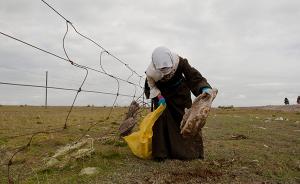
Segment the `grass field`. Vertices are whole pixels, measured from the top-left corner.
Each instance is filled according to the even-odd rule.
[[[17,154],[13,160],[10,173],[11,177],[15,182],[26,183],[300,183],[300,111],[286,111],[251,108],[213,109],[203,131],[205,151],[205,159],[188,161],[168,160],[161,162],[157,162],[150,160],[141,160],[133,155],[123,140],[118,135],[118,127],[127,108],[115,108],[110,120],[104,120],[110,108],[92,107],[75,107],[68,122],[71,126],[65,130],[55,133],[46,134],[42,133],[34,137],[32,143],[28,148]],[[31,136],[15,137],[14,136],[63,126],[69,108],[66,107],[50,107],[46,109],[42,107],[20,106],[0,106],[0,183],[8,183],[6,163],[9,157],[15,152],[15,148],[26,144]],[[45,159],[53,155],[57,149],[76,140],[84,133],[91,123],[99,123],[88,133],[88,137],[94,138],[95,153],[90,157],[70,160],[64,167],[45,169]],[[93,175],[79,175],[80,171],[87,167],[96,167],[98,172]]]

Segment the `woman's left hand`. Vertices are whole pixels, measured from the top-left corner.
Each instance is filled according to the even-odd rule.
[[[202,93],[206,93],[207,94],[212,95],[212,89],[210,88],[203,88],[202,91]]]

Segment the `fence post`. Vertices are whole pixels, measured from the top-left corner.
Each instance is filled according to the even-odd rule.
[[[47,101],[48,93],[47,95],[48,83],[48,71],[46,71],[46,89],[45,102],[45,108],[47,108]]]

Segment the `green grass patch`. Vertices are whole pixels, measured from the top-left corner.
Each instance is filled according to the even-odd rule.
[[[111,108],[91,107],[75,107],[68,122],[69,127],[63,131],[46,134],[40,134],[35,136],[30,147],[16,155],[12,161],[11,170],[11,175],[15,182],[19,179],[23,183],[161,183],[296,183],[300,183],[300,139],[299,135],[300,125],[300,112],[285,112],[277,110],[268,110],[249,108],[233,108],[213,109],[203,130],[205,153],[205,159],[188,161],[168,160],[161,162],[139,159],[132,154],[125,141],[118,136],[118,127],[127,109],[123,108],[115,108],[112,114],[112,118],[108,120],[105,119]],[[1,164],[6,163],[7,159],[12,155],[17,147],[24,145],[29,141],[30,136],[23,136],[10,139],[9,137],[54,128],[63,127],[69,108],[65,107],[50,107],[46,109],[42,107],[24,106],[1,106],[0,121],[0,144]],[[89,128],[90,123],[98,123],[88,133],[88,137],[93,137],[95,151],[93,155],[79,159],[74,159],[64,167],[44,169],[45,159],[51,157],[59,148],[75,141]],[[87,167],[96,167],[99,174],[88,176],[79,174],[82,169]],[[0,183],[7,183],[7,167],[3,164],[0,168]],[[241,135],[247,139],[232,139],[237,135]],[[279,117],[284,117],[283,121],[274,120]]]

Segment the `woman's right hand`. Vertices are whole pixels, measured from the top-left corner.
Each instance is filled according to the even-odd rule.
[[[158,100],[158,105],[159,107],[162,103],[162,105],[166,105],[166,103],[165,98],[161,95],[160,94],[157,96],[159,101]]]

